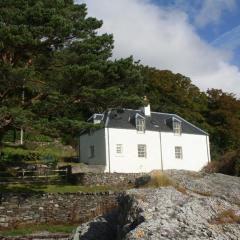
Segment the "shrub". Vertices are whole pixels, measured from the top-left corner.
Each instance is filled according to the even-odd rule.
[[[227,210],[226,210],[220,213],[212,220],[211,221],[212,224],[224,224],[239,223],[240,225],[240,216],[236,214],[234,210],[233,209],[229,209]]]
[[[53,138],[52,137],[37,133],[38,132],[26,132],[25,130],[24,135],[24,140],[26,141],[43,142],[53,142]],[[10,129],[4,136],[4,142],[10,142],[19,141],[20,139],[20,130],[14,129],[16,130]]]
[[[225,154],[220,158],[216,161],[217,160],[210,162],[205,168],[204,166],[204,171],[208,173],[221,173],[225,174],[232,175],[240,176],[240,151],[232,151]]]
[[[187,189],[176,182],[172,179],[166,174],[160,171],[153,171],[150,175],[146,175],[137,179],[136,178],[135,187],[150,188],[166,187],[171,186],[175,188],[175,189],[183,194],[187,194]]]
[[[143,176],[136,180],[136,187],[160,187],[173,186],[174,184],[172,180],[166,174],[156,171],[158,172],[155,172],[150,175]]]
[[[37,158],[36,154],[30,151],[25,149],[22,147],[5,147],[2,152],[2,156],[1,160],[7,162],[11,163],[9,162],[15,163],[23,161],[29,159],[33,159]]]
[[[3,148],[2,154],[0,160],[0,161],[11,164],[16,165],[21,162],[26,162],[24,163],[33,162],[41,162],[44,164],[56,165],[58,161],[62,160],[66,157],[72,157],[76,155],[76,153],[74,149],[70,149],[64,148],[64,146],[45,145],[41,146],[41,145],[29,148],[28,144],[27,144],[23,146],[7,146]]]

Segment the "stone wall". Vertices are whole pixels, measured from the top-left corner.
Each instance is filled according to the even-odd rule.
[[[146,173],[97,173],[79,173],[75,174],[72,174],[72,181],[81,185],[90,186],[98,186],[102,185],[111,186],[118,186],[135,185],[135,180],[140,177],[144,175],[146,175]]]
[[[46,223],[66,223],[78,222],[80,223],[85,222],[97,216],[107,213],[117,207],[117,194],[109,192],[105,192],[101,193],[87,193],[45,194],[36,194],[32,195],[22,194],[0,194],[0,227],[4,228],[8,227],[12,227],[23,224]]]

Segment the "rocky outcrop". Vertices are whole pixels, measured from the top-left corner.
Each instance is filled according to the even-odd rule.
[[[166,240],[174,239],[181,240],[206,240],[210,239],[225,240],[235,240],[239,239],[240,233],[240,178],[227,176],[220,174],[209,174],[181,171],[168,171],[167,174],[172,178],[175,183],[173,186],[163,187],[153,189],[149,188],[145,189],[133,189],[128,191],[119,197],[119,211],[115,223],[104,218],[97,218],[93,221],[79,227],[75,236],[74,240],[100,239],[135,240],[143,239],[146,240],[157,240],[155,239]],[[98,231],[95,231],[93,224],[99,228],[103,222],[107,227],[103,235]],[[110,235],[115,231],[115,235],[108,239],[106,232],[108,231]],[[91,238],[87,238],[88,236],[91,231]]]
[[[132,190],[127,193],[133,196],[135,202],[142,211],[139,217],[144,218],[144,221],[134,229],[125,235],[124,239],[128,240],[139,239],[186,239],[219,239],[235,239],[237,240],[240,235],[240,225],[236,223],[230,224],[213,224],[214,220],[218,215],[219,213],[229,209],[236,211],[240,216],[239,206],[230,203],[222,199],[210,196],[195,195],[189,194],[184,194],[172,187],[166,187],[168,188],[154,189],[150,189]]]

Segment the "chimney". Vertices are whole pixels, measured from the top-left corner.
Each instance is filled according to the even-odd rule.
[[[141,109],[141,110],[144,114],[145,116],[149,116],[150,118],[151,114],[151,111],[150,104],[146,96],[144,98],[144,105]]]

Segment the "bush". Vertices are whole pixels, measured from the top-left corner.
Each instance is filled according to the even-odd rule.
[[[1,160],[7,162],[19,162],[30,159],[38,159],[39,156],[35,153],[31,151],[27,150],[22,147],[5,147],[2,152],[2,156]]]
[[[158,172],[154,172],[150,175],[148,175],[138,178],[135,183],[136,187],[160,187],[173,186],[174,184],[174,183],[166,174],[156,171]]]
[[[216,224],[228,224],[239,223],[240,225],[240,216],[237,215],[233,209],[229,209],[219,213],[211,222],[211,223]]]
[[[53,138],[52,137],[37,133],[31,132],[26,132],[25,130],[24,135],[24,141],[42,142],[53,142]],[[20,130],[15,129],[17,130],[10,129],[4,136],[3,142],[14,142],[15,140],[18,141],[20,140]]]
[[[210,173],[219,173],[236,176],[240,176],[240,150],[236,151],[229,152],[223,155],[220,159],[210,162],[204,169],[205,172]]]
[[[13,146],[9,145],[4,147],[2,153],[2,157],[1,155],[0,161],[16,163],[17,162],[29,162],[27,161],[35,162],[40,161],[44,163],[45,164],[50,164],[55,165],[59,161],[65,160],[63,159],[67,157],[72,158],[76,156],[76,153],[74,149],[61,145],[47,144],[48,145],[30,144],[27,143],[23,146]]]

